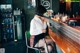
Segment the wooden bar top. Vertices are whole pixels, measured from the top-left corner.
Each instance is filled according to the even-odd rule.
[[[56,34],[50,29],[49,30],[49,34],[52,40],[60,47],[63,52],[64,53],[80,53],[80,45],[75,42],[69,38],[67,37],[62,36],[64,37],[60,36],[59,36]]]
[[[64,53],[80,53],[80,30],[74,29],[76,28],[71,27],[64,23],[60,22],[57,21],[59,20],[51,19],[53,20],[53,24],[52,22],[54,28],[56,29],[54,30],[58,32],[57,33],[52,31],[55,31],[53,30],[50,28],[49,29],[49,34],[52,40],[60,47],[63,52]]]
[[[72,27],[67,25],[68,25],[62,22],[60,22],[57,20],[53,18],[52,18],[53,21],[57,22],[57,23],[60,23],[72,29],[77,31],[80,32],[80,28],[79,28],[79,25],[77,29],[76,27]],[[79,28],[79,29],[78,29]]]

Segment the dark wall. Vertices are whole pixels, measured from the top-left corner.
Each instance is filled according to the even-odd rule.
[[[26,30],[28,30],[29,32],[30,26],[30,22],[32,18],[33,18],[35,13],[35,9],[33,8],[29,8],[31,9],[23,9],[25,10],[26,18]]]
[[[80,15],[80,3],[79,5],[80,2],[72,2],[71,4],[71,8],[72,14],[78,15],[79,13]]]
[[[52,0],[52,8],[54,12],[54,13],[58,13],[59,11],[59,0]]]
[[[61,3],[63,2],[58,3],[60,4],[59,7],[59,12],[61,13],[65,13],[66,11],[66,2]]]
[[[4,0],[0,0],[0,4],[3,4],[7,1]]]
[[[26,20],[26,30],[29,31],[30,27],[30,22],[33,17],[34,17],[35,13],[35,8],[31,6],[28,2],[30,2],[28,0],[24,0],[24,8]]]
[[[12,4],[12,0],[0,0],[0,4]]]
[[[13,8],[18,8],[23,9],[24,7],[24,0],[13,0]]]

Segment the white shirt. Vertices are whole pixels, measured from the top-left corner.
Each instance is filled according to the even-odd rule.
[[[30,27],[30,34],[33,35],[38,35],[44,32],[41,31],[44,29],[46,29],[47,26],[45,21],[45,23],[41,23],[43,22],[38,18],[36,16],[31,20]]]

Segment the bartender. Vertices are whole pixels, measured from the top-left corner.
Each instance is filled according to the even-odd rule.
[[[30,41],[30,45],[32,48],[37,44],[39,40],[43,39],[46,35],[47,30],[46,32],[47,24],[47,22],[49,27],[49,22],[48,24],[49,20],[48,19],[44,17],[44,13],[45,13],[48,11],[45,9],[46,8],[41,5],[40,6],[38,6],[36,10],[36,14],[35,14],[33,19],[31,20],[30,27],[30,35],[31,33]],[[50,43],[52,40],[49,40]],[[50,49],[52,48],[50,47],[49,47]]]
[[[48,11],[41,5],[37,7],[35,16],[34,17],[31,21],[30,26],[30,32],[31,36],[30,40],[31,38],[30,45],[32,48],[40,39],[44,38],[44,33],[46,33],[46,29],[47,25],[46,27],[46,22],[44,22],[43,14]],[[32,40],[33,39],[35,40]]]

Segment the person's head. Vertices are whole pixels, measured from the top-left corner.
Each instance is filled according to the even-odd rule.
[[[46,8],[44,6],[40,5],[36,8],[36,15],[41,16],[43,16],[44,13],[47,12]]]

